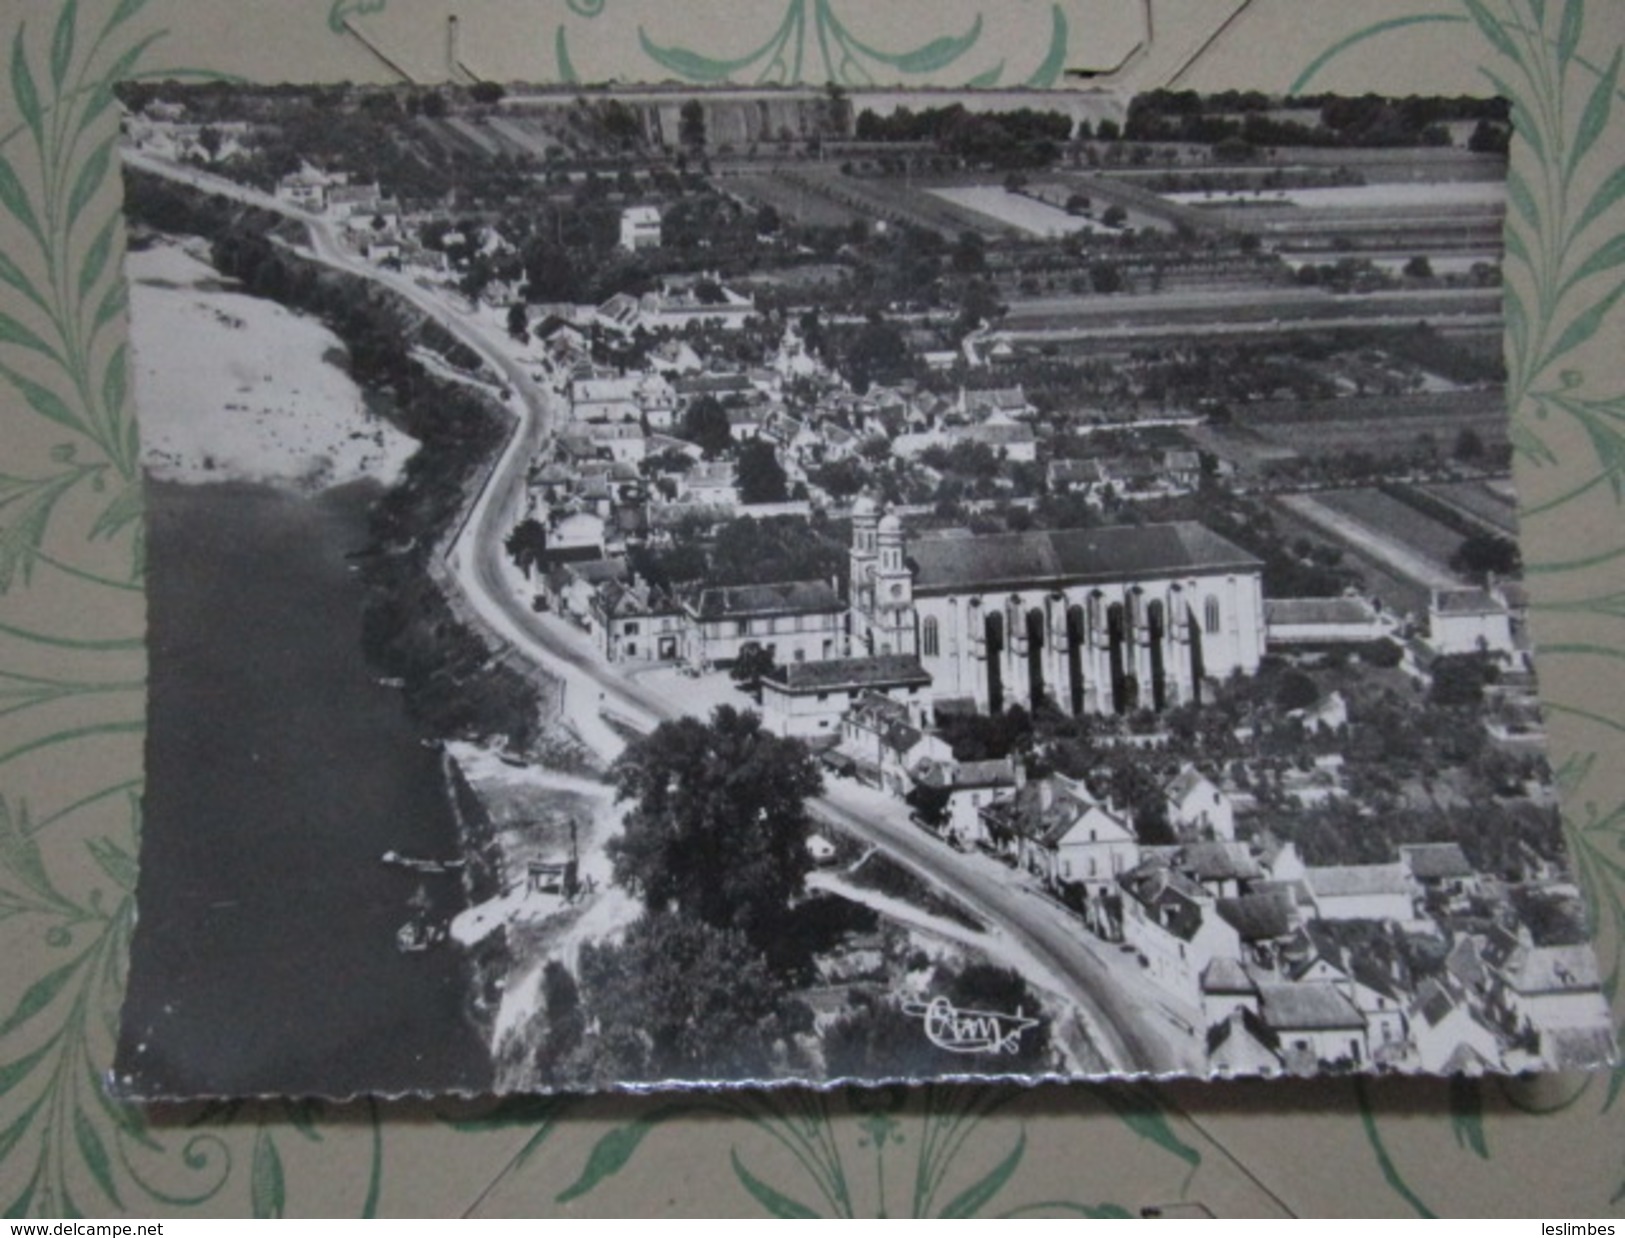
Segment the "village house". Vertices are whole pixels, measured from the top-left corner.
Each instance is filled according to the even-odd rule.
[[[1431,1073],[1479,1073],[1492,1069],[1503,1055],[1502,1038],[1475,1014],[1465,995],[1452,980],[1429,977],[1421,982],[1407,1011],[1407,1027],[1415,1052],[1415,1067]]]
[[[1227,795],[1214,783],[1193,766],[1187,765],[1163,787],[1163,798],[1167,808],[1169,825],[1182,837],[1235,841],[1234,805]]]
[[[1406,923],[1414,918],[1417,889],[1404,865],[1397,863],[1308,867],[1303,879],[1313,899],[1316,915],[1327,920],[1392,920]]]
[[[1014,757],[975,761],[956,761],[949,750],[939,757],[925,756],[916,761],[911,772],[916,787],[932,788],[946,794],[941,834],[963,845],[987,841],[980,813],[997,798],[1021,786],[1024,780],[1024,768],[1020,760]]]
[[[637,205],[624,208],[621,214],[619,226],[619,248],[629,252],[659,248],[662,243],[662,222],[658,207],[651,205]]]
[[[1085,459],[1055,459],[1050,461],[1047,467],[1047,481],[1052,493],[1077,494],[1086,499],[1095,500],[1109,480],[1098,458]]]
[[[737,470],[733,461],[700,462],[676,477],[678,499],[684,503],[703,504],[729,508],[738,506],[740,497],[737,482]]]
[[[1203,1026],[1211,1029],[1239,1013],[1258,1014],[1260,995],[1254,968],[1237,959],[1221,956],[1210,961],[1202,970],[1199,977]]]
[[[1020,867],[1042,877],[1048,887],[1059,894],[1071,887],[1087,902],[1115,889],[1118,878],[1138,865],[1141,851],[1131,823],[1110,805],[1099,802],[1082,783],[1056,774],[1030,783],[984,808],[980,814],[990,842],[1005,849],[1013,843]]]
[[[1037,414],[1037,409],[1027,397],[1022,386],[1018,385],[1011,387],[976,390],[961,388],[958,403],[958,410],[961,416],[970,421],[982,421],[992,416],[1000,416],[1014,420],[1029,419]]]
[[[1369,601],[1356,596],[1268,599],[1264,604],[1267,645],[1283,651],[1365,645],[1388,636],[1390,628],[1384,618]]]
[[[562,616],[571,619],[581,626],[590,629],[593,604],[599,588],[609,582],[628,582],[631,573],[623,559],[600,558],[558,563],[549,571],[545,580],[546,595],[551,609]]]
[[[630,581],[610,580],[597,587],[589,607],[588,627],[600,652],[610,663],[675,662],[681,654],[684,617],[680,605],[664,592],[634,578]]]
[[[1220,1023],[1210,1024],[1207,1036],[1208,1070],[1216,1077],[1244,1078],[1279,1074],[1282,1066],[1277,1037],[1265,1027],[1256,1013],[1250,1010],[1236,1010]]]
[[[569,387],[571,419],[578,422],[637,423],[643,413],[638,400],[638,389],[643,376],[636,374],[609,377],[592,377],[573,380]]]
[[[901,702],[923,698],[931,680],[916,658],[904,655],[793,662],[776,666],[760,683],[763,726],[779,736],[812,739],[839,735],[842,715],[863,696],[873,694]]]
[[[587,428],[587,438],[598,450],[599,456],[621,463],[634,463],[643,459],[647,452],[647,438],[641,426],[636,421],[616,423],[592,423]]]
[[[1298,907],[1290,892],[1285,888],[1275,887],[1266,891],[1216,899],[1214,910],[1236,933],[1246,961],[1271,970],[1275,967],[1284,942],[1299,929],[1300,920]]]
[[[1443,655],[1483,652],[1511,656],[1516,650],[1510,611],[1502,599],[1481,587],[1431,591],[1428,611],[1428,643],[1436,653]]]
[[[1370,1055],[1366,1020],[1350,999],[1333,984],[1299,983],[1260,983],[1260,1018],[1264,1026],[1278,1039],[1286,1069],[1295,1074],[1314,1074],[1327,1067],[1345,1064],[1357,1068],[1367,1066]]]
[[[1025,423],[1004,423],[989,422],[962,427],[958,427],[941,432],[948,447],[964,442],[985,445],[1009,462],[1034,463],[1037,457],[1037,437],[1032,427]]]
[[[1399,861],[1430,908],[1461,911],[1480,890],[1479,876],[1458,843],[1426,843],[1399,846]]]
[[[830,660],[843,654],[845,607],[828,582],[816,580],[783,583],[702,588],[684,604],[689,621],[685,629],[685,661],[698,666],[731,666],[746,643],[759,643],[779,664]]]
[[[1161,848],[1147,849],[1149,853],[1163,856],[1172,867],[1199,884],[1214,898],[1235,898],[1244,893],[1251,884],[1262,877],[1262,871],[1247,844],[1231,841],[1207,840],[1182,844],[1173,849]]]
[[[550,562],[558,560],[581,561],[606,557],[607,530],[605,518],[593,510],[584,510],[571,506],[556,506],[549,510],[547,518],[548,541],[547,557]]]
[[[1375,923],[1319,920],[1306,923],[1302,939],[1309,947],[1306,953],[1292,961],[1288,974],[1296,981],[1330,982],[1338,986],[1367,1020],[1369,1050],[1375,1062],[1393,1065],[1403,1061],[1410,1053],[1408,1023],[1405,1011],[1413,984],[1399,948],[1389,936],[1389,926]]]
[[[1487,1010],[1515,1037],[1537,1041],[1536,1052],[1546,1065],[1559,1068],[1592,1065],[1596,1062],[1558,1062],[1552,1037],[1565,1030],[1608,1027],[1608,1003],[1603,993],[1595,954],[1588,944],[1560,946],[1519,946],[1493,974]],[[1610,1055],[1605,1053],[1596,1060],[1606,1061]]]
[[[905,797],[912,785],[911,767],[919,760],[916,751],[928,738],[918,706],[875,693],[864,693],[842,716],[838,751],[850,764],[850,771],[862,781],[885,790],[899,798]]]
[[[1204,969],[1216,958],[1240,959],[1242,946],[1234,929],[1214,912],[1214,898],[1202,886],[1169,867],[1164,860],[1151,859],[1121,877],[1123,915],[1122,928],[1123,941],[1137,951],[1148,974],[1167,994],[1194,1007],[1199,1004],[1199,979]]]

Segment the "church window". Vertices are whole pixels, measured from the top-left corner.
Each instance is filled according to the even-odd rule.
[[[939,626],[936,617],[927,617],[922,624],[922,654],[927,657],[934,657],[939,656],[940,649],[939,638]]]
[[[1210,595],[1206,598],[1204,610],[1204,623],[1205,631],[1209,634],[1218,634],[1220,630],[1220,608],[1218,599],[1214,596]]]

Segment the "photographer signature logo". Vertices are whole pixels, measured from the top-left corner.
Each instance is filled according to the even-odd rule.
[[[927,1003],[909,1002],[902,1007],[905,1013],[922,1019],[926,1036],[931,1043],[947,1051],[959,1053],[1000,1053],[1012,1055],[1018,1052],[1021,1033],[1038,1024],[1038,1020],[1024,1016],[1019,1009],[1013,1014],[958,1009],[940,995]]]

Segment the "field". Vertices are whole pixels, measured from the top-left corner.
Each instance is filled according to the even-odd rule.
[[[1406,210],[1418,208],[1451,207],[1485,208],[1502,205],[1505,201],[1504,185],[1494,182],[1444,182],[1440,183],[1392,183],[1234,193],[1211,193],[1204,191],[1177,192],[1165,195],[1171,200],[1191,205],[1249,205],[1255,203],[1290,206],[1308,210],[1333,209]]]
[[[1097,232],[1108,233],[1118,231],[1079,216],[1070,215],[1064,210],[1021,194],[1011,193],[999,186],[934,187],[927,192],[961,207],[989,216],[999,223],[1016,229],[1031,236],[1051,238],[1083,232]]]
[[[1479,522],[1492,527],[1509,537],[1515,538],[1519,534],[1516,507],[1510,497],[1501,493],[1482,482],[1454,482],[1422,487],[1427,493]]]
[[[782,178],[793,185],[804,185],[809,190],[864,216],[896,224],[904,224],[934,230],[950,237],[967,230],[978,231],[991,238],[1010,235],[1013,229],[984,214],[964,209],[927,191],[927,187],[917,182],[841,175],[830,171],[807,169],[785,174]]]
[[[1235,420],[1268,441],[1312,458],[1355,449],[1381,455],[1402,454],[1417,448],[1423,435],[1431,436],[1438,452],[1451,453],[1462,430],[1471,429],[1487,447],[1498,448],[1506,442],[1507,426],[1503,394],[1499,387],[1397,396],[1350,396],[1332,399],[1260,401],[1236,408]]]
[[[1281,423],[1359,421],[1378,423],[1394,421],[1410,424],[1442,416],[1478,416],[1504,418],[1505,400],[1499,387],[1443,393],[1424,393],[1396,396],[1377,395],[1347,396],[1321,400],[1303,400],[1291,399],[1256,401],[1237,409],[1238,419],[1256,427]]]
[[[812,227],[842,227],[866,217],[863,213],[841,204],[824,195],[772,173],[726,177],[718,185],[758,206],[770,205],[782,216]]]
[[[1321,492],[1315,496],[1322,505],[1346,517],[1383,538],[1397,543],[1431,567],[1442,584],[1448,584],[1451,576],[1449,562],[1459,548],[1463,539],[1461,534],[1403,502],[1374,488],[1361,488]]]
[[[1421,435],[1430,435],[1442,453],[1448,453],[1462,429],[1472,429],[1485,445],[1495,449],[1506,442],[1506,417],[1482,414],[1446,413],[1389,420],[1356,417],[1328,420],[1282,422],[1251,427],[1263,438],[1310,458],[1358,450],[1380,455],[1401,454],[1418,446]]]
[[[1332,502],[1336,496],[1377,491],[1282,495],[1272,500],[1282,532],[1298,531],[1339,544],[1363,574],[1368,591],[1382,600],[1388,608],[1420,617],[1426,613],[1431,589],[1450,587],[1457,582],[1433,563],[1430,557],[1409,548],[1403,538],[1379,530],[1344,511]],[[1423,520],[1422,516],[1397,503],[1402,511]]]

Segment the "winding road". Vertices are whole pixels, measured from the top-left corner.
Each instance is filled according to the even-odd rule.
[[[623,676],[581,644],[553,630],[517,593],[503,555],[503,540],[519,508],[528,461],[555,424],[556,398],[460,307],[404,275],[378,268],[344,248],[331,220],[213,174],[126,149],[122,158],[133,168],[276,213],[308,227],[312,257],[326,265],[386,287],[432,318],[478,355],[507,383],[518,404],[516,425],[446,553],[446,562],[472,607],[492,629],[524,655],[564,680],[569,721],[588,743],[612,756],[623,742],[603,714],[643,730],[684,713],[680,703]],[[1097,1047],[1113,1071],[1159,1074],[1203,1069],[1200,1045],[1183,1015],[1170,1009],[1130,955],[1090,937],[1072,914],[1023,886],[1018,876],[986,856],[957,853],[910,823],[900,803],[880,807],[847,783],[808,804],[813,814],[835,828],[874,845],[965,904],[1046,969],[1083,1013]]]

